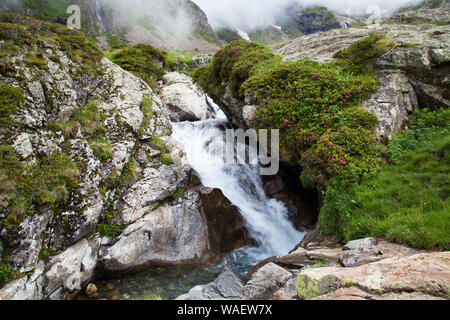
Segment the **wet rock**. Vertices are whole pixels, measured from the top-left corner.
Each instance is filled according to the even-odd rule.
[[[244,288],[244,300],[264,300],[272,298],[274,293],[286,284],[288,280],[292,277],[292,274],[286,270],[273,263],[269,263],[264,266],[254,273],[250,280],[247,283]]]
[[[225,253],[242,246],[249,244],[248,233],[245,228],[244,222],[239,210],[236,206],[232,205],[230,201],[225,197],[220,189],[202,188],[200,191],[200,196],[202,204],[201,208],[204,214],[208,225],[209,240],[211,251],[219,253]]]
[[[86,293],[88,296],[92,296],[98,292],[98,290],[95,284],[91,283],[89,283],[86,289]]]
[[[218,278],[211,283],[204,285],[197,286],[192,289],[186,294],[180,296],[175,299],[178,300],[241,300],[243,297],[243,289],[244,287],[242,282],[238,275],[229,268],[225,268],[225,270],[220,274]]]

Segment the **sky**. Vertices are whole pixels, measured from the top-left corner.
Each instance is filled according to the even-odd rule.
[[[216,29],[224,26],[238,28],[244,26],[251,29],[267,26],[273,24],[277,15],[285,5],[294,2],[298,2],[304,6],[317,5],[325,6],[334,11],[354,15],[366,14],[368,9],[376,6],[380,8],[382,14],[386,15],[390,14],[400,7],[420,2],[420,0],[320,0],[192,0],[207,14],[210,24]]]

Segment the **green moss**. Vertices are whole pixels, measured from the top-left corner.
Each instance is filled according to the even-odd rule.
[[[218,99],[225,91],[225,86],[229,86],[234,97],[237,98],[243,98],[243,93],[240,89],[242,84],[252,76],[278,65],[281,61],[281,57],[274,55],[270,49],[262,45],[251,43],[244,41],[234,41],[217,52],[214,57],[212,64],[206,66],[198,69],[194,75],[194,79],[204,88],[211,97]]]
[[[342,59],[341,64],[345,70],[349,70],[355,73],[369,73],[374,72],[376,60],[381,56],[391,50],[396,44],[395,42],[385,37],[385,35],[375,32],[367,37],[354,43],[348,48],[338,51],[334,56],[335,58]]]
[[[0,84],[0,126],[10,126],[14,123],[10,116],[16,114],[20,108],[23,102],[23,94],[21,89],[16,87],[11,86],[4,84]]]
[[[100,139],[98,140],[90,140],[89,143],[90,146],[93,151],[95,156],[102,160],[108,160],[112,158],[112,153],[111,144],[108,140],[104,139]]]
[[[0,262],[0,287],[4,284],[5,284],[15,279],[17,279],[20,277],[21,273],[18,271],[13,270],[11,266],[9,264],[2,262]]]
[[[298,276],[297,279],[298,287],[297,285],[297,290],[298,296],[306,300],[312,299],[319,296],[323,295],[323,294],[319,287],[319,281],[311,279],[307,277],[301,272]]]
[[[165,72],[164,71],[163,67],[168,65],[167,57],[159,50],[149,45],[143,44],[137,44],[137,45],[123,49],[112,57],[112,61],[124,69],[133,73],[148,83],[154,89],[157,80],[161,80]]]

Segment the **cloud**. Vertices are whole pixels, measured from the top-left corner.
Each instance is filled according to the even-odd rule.
[[[284,8],[293,3],[298,3],[304,6],[318,5],[325,6],[334,11],[344,14],[359,15],[367,13],[369,7],[374,5],[380,7],[381,11],[384,15],[390,14],[400,7],[420,2],[420,0],[316,0],[192,0],[207,13],[210,24],[216,29],[223,26],[236,28],[248,31],[273,24]]]

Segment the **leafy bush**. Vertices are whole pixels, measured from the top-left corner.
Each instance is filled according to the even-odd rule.
[[[280,129],[280,148],[284,156],[292,162],[299,162],[304,168],[303,180],[313,181],[323,189],[330,178],[337,175],[356,174],[376,171],[380,160],[374,149],[373,129],[377,123],[376,117],[361,107],[362,99],[377,89],[376,80],[369,76],[344,73],[334,64],[325,65],[309,61],[286,62],[280,66],[251,78],[243,84],[241,90],[248,96],[253,97],[253,103],[258,105],[254,125],[258,128],[272,128]]]
[[[20,88],[14,87],[4,84],[0,84],[0,126],[10,126],[13,122],[10,116],[15,114],[19,109],[23,101],[23,94]]]
[[[214,57],[212,64],[206,66],[198,69],[193,77],[207,92],[212,97],[217,98],[225,92],[225,85],[229,86],[235,98],[243,98],[243,94],[240,90],[242,84],[252,76],[258,73],[262,72],[280,64],[281,60],[281,56],[275,56],[270,49],[262,45],[257,44],[244,41],[234,41],[217,52]]]

